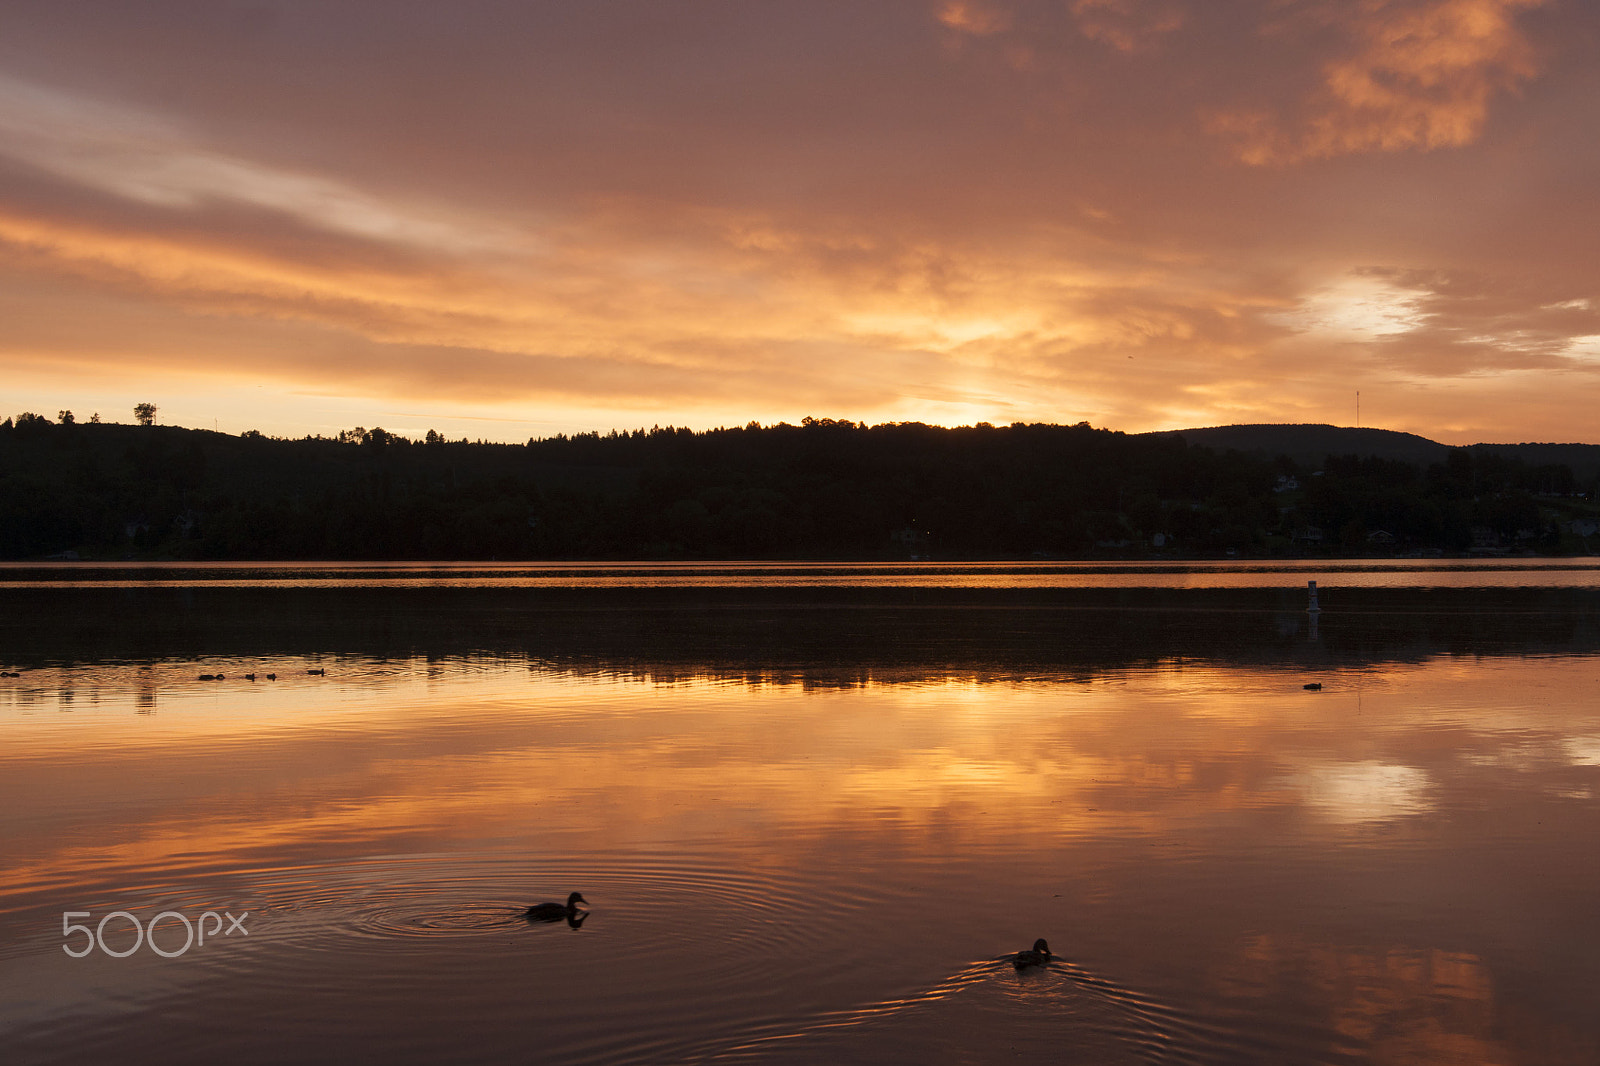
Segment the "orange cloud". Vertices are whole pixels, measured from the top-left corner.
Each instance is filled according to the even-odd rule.
[[[1011,27],[1010,13],[998,7],[973,0],[947,0],[940,8],[936,16],[938,21],[951,29],[977,36],[989,36],[1003,31]]]
[[[1514,25],[1518,10],[1540,6],[1545,0],[1432,0],[1419,4],[1396,0],[1365,0],[1340,27],[1353,39],[1353,52],[1325,63],[1319,88],[1308,98],[1302,118],[1285,121],[1263,110],[1234,110],[1212,116],[1211,129],[1238,139],[1240,160],[1254,165],[1283,164],[1363,152],[1459,147],[1476,141],[1488,117],[1491,101],[1539,74],[1533,47]]]

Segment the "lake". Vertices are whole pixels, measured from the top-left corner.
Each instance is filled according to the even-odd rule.
[[[1328,564],[413,564],[0,566],[0,670],[0,805],[0,1041],[7,1062],[1002,1062],[1022,1056],[1064,1063],[1597,1063],[1600,1053],[1600,569],[1595,560],[1420,561]],[[528,922],[522,911],[577,890],[589,906],[570,921]],[[1017,970],[1009,956],[1045,937],[1050,964]],[[1306,581],[1318,581],[1321,613],[1307,613]]]

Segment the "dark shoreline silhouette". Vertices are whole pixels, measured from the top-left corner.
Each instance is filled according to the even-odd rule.
[[[936,427],[913,422],[873,426],[829,419],[698,432],[673,427],[533,440],[523,445],[408,439],[376,428],[296,441],[159,426],[65,423],[22,417],[0,421],[0,558],[315,560],[398,559],[959,559],[1366,556],[1412,553],[1567,554],[1600,551],[1594,500],[1600,445],[1491,445],[1451,448],[1387,431],[1285,426],[1192,431],[1196,440],[1237,441],[1245,449],[1213,450],[1175,434],[1127,434],[1078,425]],[[1421,441],[1423,462],[1385,456]],[[1306,451],[1345,442],[1350,451]]]

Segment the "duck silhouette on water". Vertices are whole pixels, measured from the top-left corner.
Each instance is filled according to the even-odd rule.
[[[548,902],[529,906],[522,916],[528,921],[551,923],[564,920],[573,928],[579,928],[588,916],[588,911],[579,911],[578,904],[587,902],[580,892],[571,892],[565,904]]]
[[[1037,966],[1047,966],[1051,959],[1051,952],[1046,939],[1040,938],[1034,942],[1033,948],[1018,952],[1011,959],[1013,965],[1018,971]]]

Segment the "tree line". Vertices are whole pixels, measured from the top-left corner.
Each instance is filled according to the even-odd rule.
[[[0,555],[14,560],[72,553],[84,558],[290,560],[422,559],[859,558],[1197,557],[1488,551],[1585,552],[1600,539],[1584,533],[1595,516],[1594,484],[1579,484],[1570,471],[1466,447],[1429,466],[1368,457],[1331,455],[1312,469],[1291,459],[1196,447],[1173,435],[1130,435],[1080,424],[946,427],[824,419],[699,431],[670,427],[537,438],[520,445],[448,440],[431,431],[420,441],[374,427],[294,440],[154,425],[153,404],[134,426],[27,414],[0,422]]]

